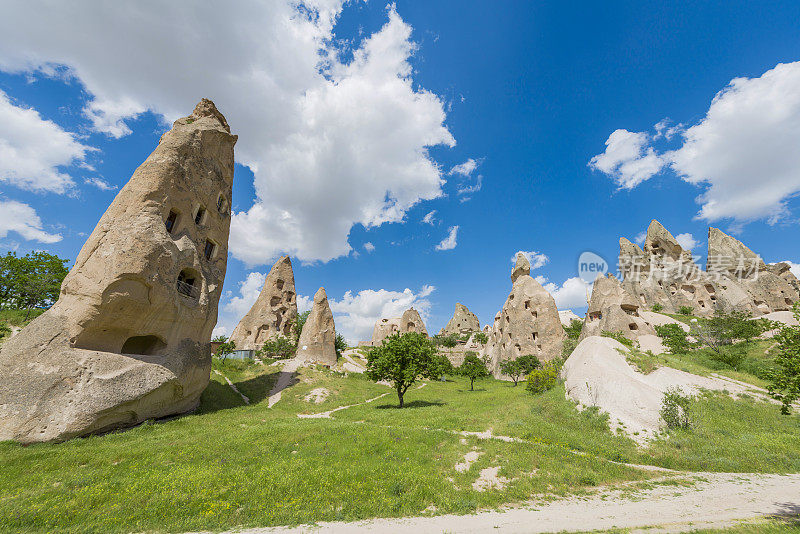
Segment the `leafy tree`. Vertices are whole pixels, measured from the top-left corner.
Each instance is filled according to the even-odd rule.
[[[474,380],[487,377],[491,375],[490,374],[484,361],[478,357],[478,354],[473,351],[466,351],[464,360],[458,369],[459,375],[467,377],[470,381],[470,390],[474,392]]]
[[[457,334],[442,335],[440,334],[433,337],[433,343],[438,346],[443,346],[447,348],[451,348],[455,347],[458,343],[460,339]]]
[[[299,314],[295,320],[292,325],[292,334],[295,346],[299,343],[300,335],[301,337],[302,330],[312,310],[308,310],[300,314]]]
[[[661,419],[665,422],[666,426],[671,429],[680,428],[689,428],[691,424],[691,407],[692,397],[686,394],[679,388],[676,387],[665,390],[660,411]]]
[[[488,341],[488,335],[483,332],[479,332],[475,334],[475,340],[478,344],[482,345],[486,345]]]
[[[335,339],[335,349],[337,358],[342,356],[343,351],[347,350],[348,346],[346,340],[342,334],[337,333]]]
[[[572,319],[569,326],[565,327],[564,329],[568,339],[577,340],[580,336],[583,326],[583,321],[576,319]]]
[[[228,339],[226,336],[222,335],[218,335],[212,339],[212,342],[220,343],[224,343],[228,341]]]
[[[528,374],[535,369],[541,367],[541,363],[537,357],[530,354],[519,356],[516,360],[505,360],[500,363],[500,369],[502,373],[512,378],[515,387],[516,386],[520,378]]]
[[[217,357],[222,359],[223,363],[226,360],[227,356],[231,354],[236,350],[236,346],[234,342],[225,340],[218,348],[215,353]]]
[[[276,337],[268,340],[264,344],[257,352],[258,357],[264,356],[276,359],[285,359],[293,357],[296,351],[297,345],[284,336],[279,335]]]
[[[692,307],[691,306],[683,305],[685,306],[680,306],[678,312],[682,315],[692,315],[694,311]]]
[[[663,306],[659,303],[655,303],[651,308],[652,311],[655,312],[659,312],[663,310]]]
[[[695,345],[688,341],[688,334],[677,324],[658,325],[655,326],[656,333],[662,338],[663,345],[674,355],[681,354],[687,354]]]
[[[703,344],[718,354],[722,352],[722,347],[733,344],[734,340],[749,342],[770,327],[770,323],[766,321],[753,321],[747,313],[739,311],[728,312],[718,312],[711,318],[692,323],[692,335]]]
[[[50,307],[58,298],[62,282],[68,273],[66,265],[67,260],[46,252],[37,251],[27,254],[21,258],[12,253],[0,257],[0,308],[15,308],[28,310],[25,319],[27,320],[32,309]]]
[[[440,379],[447,375],[452,375],[456,373],[456,370],[453,366],[450,360],[446,355],[437,353],[436,359],[437,369],[436,376]]]
[[[782,414],[789,414],[791,405],[800,398],[800,326],[783,326],[774,338],[777,342],[775,362],[778,367],[777,371],[773,372],[768,388],[771,395],[782,403]],[[795,318],[800,319],[800,304],[796,303],[793,310]]]
[[[391,382],[397,394],[400,408],[404,406],[404,395],[409,387],[420,378],[436,379],[440,377],[441,362],[438,357],[436,348],[431,340],[422,333],[411,332],[404,334],[396,334],[385,338],[380,346],[372,348],[367,355],[367,368],[364,374],[372,380],[377,381],[385,380]]]

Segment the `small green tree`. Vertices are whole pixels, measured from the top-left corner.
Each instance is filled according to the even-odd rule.
[[[682,315],[692,315],[694,311],[692,307],[691,306],[683,305],[685,306],[680,306],[678,312]]]
[[[654,312],[659,312],[663,310],[663,305],[660,304],[660,303],[656,303],[652,305],[651,310]]]
[[[295,346],[296,346],[299,341],[304,325],[308,318],[312,310],[308,310],[298,315],[292,324],[291,331],[292,329],[292,336]]]
[[[782,403],[781,412],[789,415],[792,404],[800,398],[800,326],[783,326],[774,338],[777,343],[777,354],[774,361],[778,369],[772,373],[768,389],[771,395]],[[794,317],[800,320],[800,303],[795,303],[793,310]]]
[[[68,273],[66,265],[67,260],[46,252],[37,251],[29,253],[23,257],[17,257],[13,252],[0,257],[0,308],[15,308],[27,310],[25,321],[30,315],[30,311],[35,308],[42,308],[51,306],[58,298],[62,282]]]
[[[218,335],[212,339],[212,342],[219,343],[223,343],[227,342],[228,338],[224,335]]]
[[[682,354],[686,354],[695,346],[688,339],[688,334],[677,324],[655,325],[656,333],[661,337],[663,345],[674,355]]]
[[[297,345],[284,336],[279,335],[274,338],[270,339],[264,343],[261,349],[256,351],[256,355],[260,357],[264,356],[275,359],[285,359],[293,357],[296,351]]]
[[[437,356],[437,351],[432,341],[422,333],[412,332],[404,334],[396,334],[385,338],[380,346],[372,348],[367,355],[367,368],[364,374],[373,381],[390,381],[397,393],[400,408],[404,407],[404,395],[409,387],[420,378],[439,379],[441,363]]]
[[[481,345],[485,345],[488,341],[488,335],[483,332],[479,332],[475,334],[475,338],[474,338],[477,343]]]
[[[583,321],[576,319],[572,319],[569,325],[564,328],[566,334],[568,339],[577,340],[580,336],[583,326]]]
[[[460,337],[456,334],[443,335],[439,334],[439,335],[434,336],[433,341],[435,345],[442,346],[448,348],[453,348],[458,344]]]
[[[680,388],[667,388],[664,394],[660,411],[661,418],[669,429],[684,428],[689,428],[691,424],[691,396],[684,394]]]
[[[474,383],[476,379],[484,378],[490,376],[490,374],[484,361],[479,358],[478,354],[472,351],[467,351],[465,354],[464,360],[458,369],[459,375],[467,377],[470,381],[470,391],[474,391]]]
[[[236,350],[236,346],[234,342],[225,340],[218,348],[215,353],[217,357],[222,359],[223,363],[226,360],[227,356],[231,354]]]
[[[342,354],[348,347],[346,340],[342,334],[337,333],[335,339],[335,350],[338,358],[341,358]]]
[[[541,363],[537,357],[530,354],[519,356],[516,360],[505,360],[501,362],[500,369],[502,373],[510,377],[516,386],[520,378],[527,375],[535,369],[541,367]]]

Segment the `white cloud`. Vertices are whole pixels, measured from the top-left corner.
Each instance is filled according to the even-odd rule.
[[[449,228],[449,232],[448,236],[443,239],[438,245],[436,245],[435,249],[441,251],[454,249],[457,245],[457,237],[459,226],[457,225]]]
[[[36,110],[14,105],[4,91],[0,91],[0,182],[5,182],[20,188],[35,191],[47,191],[62,194],[74,186],[73,179],[59,168],[81,162],[91,148],[76,141],[74,135],[64,130],[53,122],[42,118]]]
[[[351,61],[343,64],[340,43],[332,32],[345,0],[166,3],[152,1],[97,3],[86,0],[66,4],[32,1],[6,6],[0,24],[0,70],[52,73],[55,65],[68,65],[68,73],[81,81],[92,98],[85,111],[97,129],[118,137],[129,132],[128,119],[148,110],[163,115],[167,122],[188,114],[201,96],[213,99],[239,137],[235,157],[254,172],[256,198],[252,207],[233,216],[230,242],[232,254],[249,264],[263,264],[285,252],[303,261],[328,260],[350,253],[348,235],[354,223],[370,227],[401,221],[408,210],[418,202],[442,196],[442,172],[428,154],[428,147],[456,144],[444,123],[446,116],[440,97],[416,85],[409,60],[416,50],[410,28],[390,5],[384,27],[355,44]]]
[[[660,171],[664,164],[664,160],[656,154],[653,148],[648,146],[649,138],[647,134],[642,132],[636,133],[623,129],[618,129],[611,134],[606,142],[606,149],[604,153],[594,156],[590,161],[589,166],[606,174],[613,177],[620,187],[626,189],[631,189],[648,179]]]
[[[586,296],[591,294],[593,284],[588,283],[578,277],[569,278],[560,286],[552,282],[548,282],[546,278],[542,277],[536,277],[536,280],[552,295],[559,310],[584,307],[588,305]]]
[[[641,246],[643,245],[646,239],[647,235],[646,231],[643,231],[636,235],[634,239],[635,243]]]
[[[433,210],[426,214],[420,222],[432,225],[433,225],[435,221],[435,218],[436,210]]]
[[[15,232],[23,238],[27,240],[50,244],[61,241],[63,237],[59,234],[52,234],[45,232],[42,228],[42,222],[40,218],[32,207],[21,202],[0,200],[0,238],[5,238],[9,232]]]
[[[88,185],[91,185],[103,191],[110,191],[118,189],[118,187],[98,177],[86,178],[84,182]]]
[[[313,305],[313,297],[298,295],[296,301],[298,309],[298,313],[302,314],[303,313],[312,309]]]
[[[369,289],[360,291],[355,295],[348,290],[340,300],[329,299],[330,306],[334,314],[337,333],[341,333],[353,345],[359,341],[371,339],[373,327],[379,318],[386,318],[397,317],[410,307],[414,307],[420,314],[424,321],[428,320],[431,303],[428,298],[436,288],[425,284],[418,292],[414,292],[407,288],[401,292],[382,289],[376,290]]]
[[[737,78],[715,96],[704,118],[693,126],[674,131],[681,134],[683,144],[678,149],[657,155],[649,144],[665,127],[659,122],[656,135],[652,139],[645,132],[635,133],[617,129],[608,139],[606,152],[591,159],[590,166],[610,175],[623,187],[634,187],[657,172],[657,163],[668,165],[685,181],[704,189],[697,199],[701,206],[697,218],[711,222],[723,219],[734,219],[734,225],[765,218],[772,224],[788,215],[787,200],[800,193],[800,151],[796,145],[800,135],[800,62],[778,65],[757,78]],[[637,178],[619,170],[620,161],[641,168]]]
[[[469,177],[474,172],[477,167],[479,162],[472,158],[470,158],[462,163],[454,166],[451,168],[448,174],[453,175],[457,174],[465,177]]]
[[[220,325],[215,327],[212,332],[212,339],[217,337],[220,336],[228,336],[228,331],[227,327],[223,326]]]
[[[690,251],[696,247],[699,243],[694,237],[691,233],[683,233],[675,236],[676,240],[684,250],[688,250]]]
[[[235,319],[236,323],[247,313],[255,302],[263,287],[266,277],[266,273],[256,272],[249,272],[245,280],[239,283],[239,295],[231,297],[229,301],[223,306],[223,310],[227,312]]]
[[[462,184],[457,190],[457,195],[468,195],[480,191],[482,187],[482,182],[483,176],[478,174],[475,184],[470,186]],[[469,199],[461,199],[464,201]]]
[[[375,247],[373,243],[369,242],[365,242],[363,246],[366,251],[369,252],[373,252],[375,249]]]
[[[531,265],[531,269],[536,269],[540,268],[545,265],[549,262],[549,257],[542,253],[535,251],[518,251],[515,255],[511,257],[511,263],[515,265],[517,254],[523,254],[528,260]]]

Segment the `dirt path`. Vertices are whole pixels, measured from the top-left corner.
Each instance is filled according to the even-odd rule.
[[[732,526],[738,522],[774,515],[800,515],[800,474],[789,475],[711,473],[686,473],[704,479],[689,487],[661,486],[633,493],[616,490],[603,492],[588,498],[574,497],[543,504],[533,504],[501,511],[491,511],[462,516],[446,515],[441,516],[370,520],[351,523],[339,522],[322,522],[314,526],[309,525],[291,528],[281,527],[238,531],[246,534],[287,533],[367,533],[386,532],[420,534],[449,532],[480,533],[536,533],[621,528],[659,527],[652,532],[678,532],[703,528]]]
[[[218,370],[214,370],[214,373],[222,377],[233,391],[237,393],[242,399],[245,404],[248,405],[250,404],[250,399],[240,391],[230,379]]]
[[[268,407],[270,408],[279,401],[280,401],[283,390],[292,385],[297,370],[304,362],[295,358],[285,363],[283,367],[276,383],[269,393],[268,402]]]

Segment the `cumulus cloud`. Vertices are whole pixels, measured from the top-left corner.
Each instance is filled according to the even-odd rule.
[[[583,307],[588,306],[587,295],[590,297],[593,284],[586,282],[578,277],[566,279],[561,286],[549,281],[544,277],[540,276],[535,279],[552,295],[559,310]]]
[[[0,90],[0,182],[5,182],[19,188],[40,192],[46,191],[63,194],[75,185],[73,179],[60,169],[83,161],[87,152],[93,149],[76,141],[75,136],[51,121],[43,119],[36,110],[15,105],[4,92]]]
[[[8,200],[0,200],[0,238],[5,238],[9,232],[14,232],[18,234],[23,238],[27,240],[50,244],[58,242],[62,240],[61,234],[52,234],[44,231],[41,219],[33,208],[26,204],[20,202]]]
[[[694,237],[691,233],[683,233],[675,236],[676,241],[679,243],[684,250],[691,250],[695,248],[699,243]]]
[[[640,246],[642,246],[644,243],[646,239],[647,235],[646,231],[642,231],[635,236],[634,241],[634,242]]]
[[[703,192],[696,198],[701,207],[696,218],[711,222],[723,219],[732,219],[738,224],[758,219],[767,219],[771,224],[788,216],[787,200],[800,193],[800,152],[797,148],[797,140],[800,136],[800,62],[779,65],[756,78],[735,78],[715,96],[702,120],[687,128],[678,128],[671,133],[680,134],[682,143],[678,149],[657,154],[651,144],[656,138],[671,132],[660,122],[655,136],[621,130],[613,132],[606,143],[606,152],[591,159],[590,166],[614,178],[621,187],[632,188],[649,178],[667,164],[682,179],[701,188]]]
[[[369,252],[373,252],[375,249],[375,247],[373,243],[369,242],[365,242],[363,246],[366,251]]]
[[[302,314],[303,313],[312,309],[313,305],[313,296],[308,296],[298,295],[296,301],[298,309],[298,313]]]
[[[470,158],[463,163],[453,166],[448,173],[450,175],[460,175],[465,177],[469,177],[474,172],[477,167],[479,162],[472,158]]]
[[[384,26],[359,42],[341,44],[332,31],[346,0],[278,0],[271,2],[230,2],[165,3],[152,1],[97,3],[86,0],[64,4],[33,1],[6,6],[0,25],[0,70],[51,75],[55,66],[67,65],[67,74],[79,80],[92,97],[84,110],[96,129],[118,137],[130,132],[128,120],[149,110],[169,121],[189,113],[201,96],[213,99],[239,136],[235,157],[254,172],[256,197],[251,208],[233,214],[230,249],[236,257],[252,265],[266,263],[283,252],[304,261],[327,260],[350,253],[348,234],[355,223],[370,228],[388,222],[401,222],[409,208],[420,202],[442,196],[442,172],[427,151],[432,146],[456,144],[444,123],[446,116],[442,99],[415,83],[410,59],[418,48],[411,38],[412,29],[390,5]],[[352,54],[340,54],[345,46]]]
[[[245,279],[239,283],[239,294],[230,298],[227,303],[223,306],[223,310],[231,314],[231,316],[235,317],[237,322],[247,313],[255,302],[264,284],[266,277],[266,273],[263,273],[254,271],[249,273]]]
[[[459,226],[456,225],[449,228],[449,233],[438,245],[434,248],[439,251],[450,250],[454,249],[457,245],[457,237]]]
[[[433,225],[435,221],[435,218],[436,210],[434,210],[429,212],[422,218],[421,222],[427,224]]]
[[[91,185],[103,191],[110,191],[118,189],[118,187],[98,177],[86,178],[84,182],[88,185]]]
[[[511,257],[511,263],[515,265],[517,254],[523,254],[528,260],[531,265],[531,269],[537,269],[545,265],[549,262],[549,257],[542,253],[535,251],[518,251],[515,255]]]
[[[430,285],[424,285],[419,291],[415,292],[408,288],[401,291],[389,291],[384,289],[374,290],[370,289],[362,290],[355,294],[348,290],[341,299],[329,299],[330,306],[334,314],[337,333],[341,333],[351,344],[370,339],[374,325],[379,318],[399,317],[408,308],[413,307],[417,310],[424,321],[428,320],[431,304],[429,297],[436,288]]]

